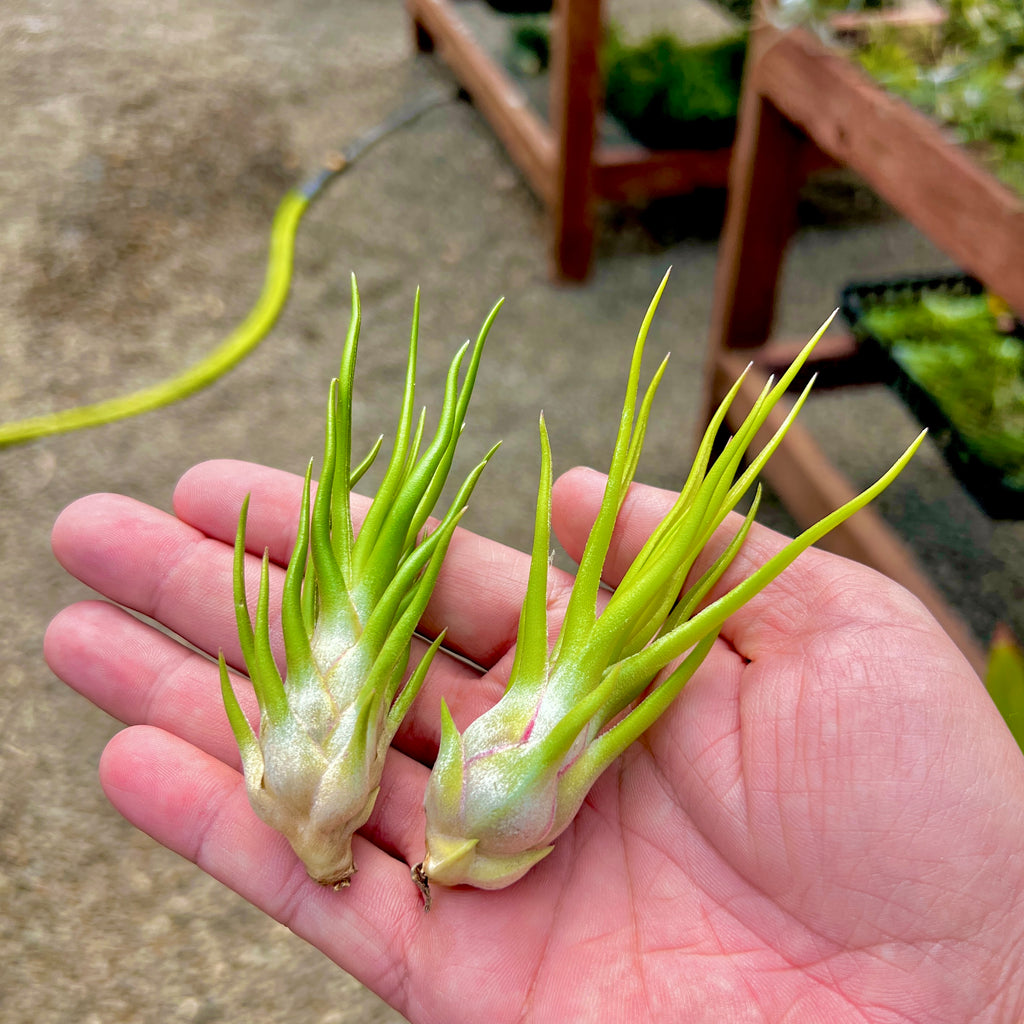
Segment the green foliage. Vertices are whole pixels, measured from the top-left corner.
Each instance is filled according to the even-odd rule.
[[[636,140],[654,149],[689,148],[712,148],[731,144],[738,108],[747,41],[745,29],[728,37],[692,44],[667,32],[658,32],[639,42],[627,42],[619,25],[608,23],[600,54],[606,112],[616,118]],[[511,18],[507,62],[515,71],[528,76],[546,71],[550,58],[550,16]]]
[[[998,177],[1011,187],[1024,193],[1024,8],[1019,0],[945,0],[948,18],[940,31],[929,27],[868,25],[854,56],[867,73],[887,89],[954,130],[961,142],[976,149]],[[829,17],[837,13],[897,7],[888,0],[780,0],[772,17],[784,26],[803,25],[830,39]]]
[[[945,33],[948,44],[962,50],[1005,60],[1013,60],[1024,55],[1024,11],[1019,0],[947,0],[949,19]]]
[[[738,109],[743,65],[746,52],[746,33],[706,43],[688,44],[667,33],[659,33],[640,43],[627,43],[616,26],[610,25],[602,52],[605,81],[605,103],[607,111],[620,120],[637,140],[655,149],[727,145],[731,139]]]
[[[1024,485],[1024,341],[1000,331],[988,299],[983,295],[959,295],[936,290],[884,297],[868,305],[860,324],[887,348],[895,360],[920,387],[929,393],[971,449],[988,464],[1003,472],[1008,482],[1015,486]]]
[[[919,38],[883,29],[874,32],[856,56],[863,68],[883,86],[955,130],[961,142],[978,149],[991,164],[993,170],[1007,185],[1024,192],[1024,12],[1018,0],[950,0],[948,21],[937,39]]]
[[[550,18],[523,16],[515,18],[510,37],[509,62],[514,69],[527,76],[540,74],[548,68],[550,61]]]

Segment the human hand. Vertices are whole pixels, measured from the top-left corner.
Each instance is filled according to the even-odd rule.
[[[439,654],[388,759],[380,798],[354,849],[359,870],[350,889],[337,893],[310,880],[285,840],[258,820],[249,808],[213,662],[111,604],[85,601],[58,614],[46,635],[46,656],[56,674],[129,727],[110,742],[99,769],[107,796],[127,819],[293,929],[415,1022],[502,1021],[1019,1021],[1024,1014],[1024,761],[975,674],[912,596],[865,568],[813,549],[725,624],[720,641],[670,710],[604,774],[551,854],[518,883],[502,891],[442,890],[426,915],[407,868],[423,857],[423,789],[439,736],[441,695],[461,729],[499,697],[508,676],[528,556],[460,530],[422,625],[428,635],[448,626],[446,645],[487,671]],[[151,617],[210,656],[223,647],[230,664],[240,666],[231,600],[231,550],[239,504],[250,491],[249,549],[284,564],[293,541],[301,479],[244,463],[217,462],[193,468],[175,490],[175,517],[120,496],[91,495],[64,511],[53,532],[54,551],[68,570],[114,602]],[[555,485],[553,527],[569,554],[579,556],[602,494],[603,475],[576,469]],[[624,507],[605,576],[613,584],[672,500],[668,493],[635,485]],[[781,537],[756,527],[720,588],[779,550]],[[552,607],[563,605],[572,578],[551,570]]]

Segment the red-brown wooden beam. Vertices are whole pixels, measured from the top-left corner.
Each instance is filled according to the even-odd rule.
[[[596,125],[601,103],[602,86],[598,58],[601,36],[601,4],[592,0],[561,0],[554,6],[551,47],[551,117],[556,153],[555,177],[552,198],[552,268],[556,275],[571,280],[583,280],[589,272],[594,240],[594,187],[593,158],[596,142]]]
[[[1024,198],[1000,182],[950,137],[949,132],[902,100],[885,92],[847,59],[804,30],[781,31],[765,24],[757,28],[759,58],[753,67],[752,91],[767,101],[839,163],[852,167],[887,201],[962,267],[982,280],[990,290],[1004,298],[1019,314],[1024,315]]]
[[[555,140],[549,128],[531,108],[523,92],[475,40],[449,0],[406,0],[406,8],[413,22],[419,49],[432,47],[451,69],[537,194],[549,207],[554,200],[555,162]]]

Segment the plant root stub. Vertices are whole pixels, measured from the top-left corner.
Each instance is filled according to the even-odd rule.
[[[310,875],[316,882],[325,887],[330,887],[336,891],[347,888],[351,885],[351,878],[356,869],[354,867],[339,874],[337,873],[324,877],[318,877],[314,875]]]
[[[429,886],[429,879],[423,868],[423,864],[421,861],[411,869],[411,877],[418,890],[423,898],[424,904],[424,913],[430,912],[432,901],[432,897]]]

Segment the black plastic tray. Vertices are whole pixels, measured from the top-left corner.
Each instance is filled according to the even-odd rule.
[[[849,284],[842,290],[840,308],[864,357],[872,363],[879,379],[893,389],[920,423],[929,430],[930,437],[938,447],[953,474],[986,514],[993,519],[1024,519],[1024,489],[1010,484],[1003,471],[982,460],[931,397],[891,356],[886,346],[863,325],[863,317],[868,307],[883,298],[902,294],[941,291],[970,295],[981,295],[985,288],[977,278],[961,274],[940,274]],[[1024,338],[1019,321],[1015,333]]]

